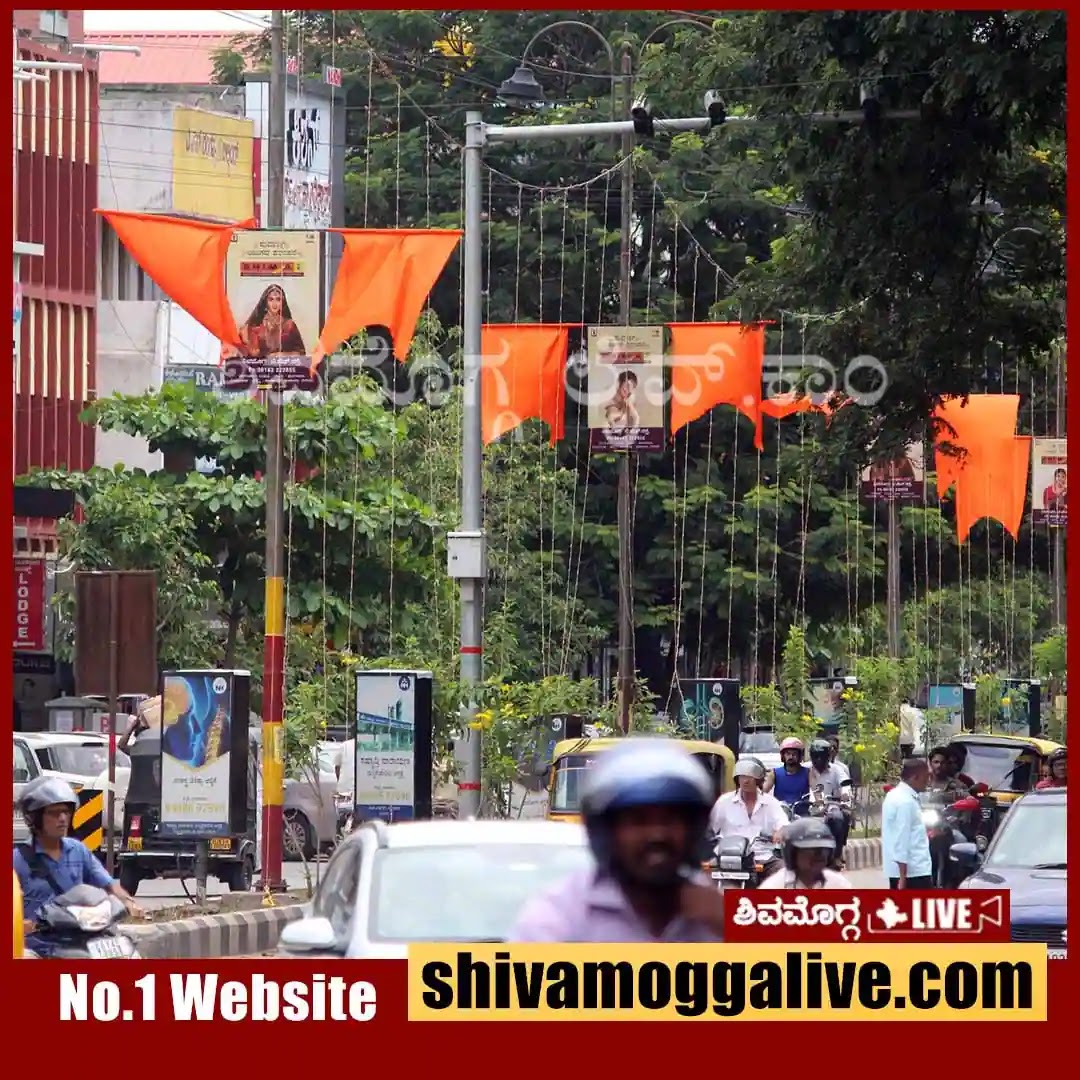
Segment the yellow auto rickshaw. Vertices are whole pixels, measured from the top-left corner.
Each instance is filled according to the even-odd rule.
[[[547,818],[553,820],[579,822],[582,782],[596,754],[601,753],[624,742],[624,738],[583,738],[564,740],[556,744],[547,773],[548,805]],[[726,745],[712,742],[680,739],[675,741],[693,755],[706,768],[713,780],[716,798],[734,787],[733,771],[736,761],[735,756]]]
[[[955,737],[946,745],[946,753],[959,757],[959,773],[971,781],[980,805],[977,833],[987,844],[1010,805],[1021,796],[1034,788],[1041,778],[1049,774],[1049,756],[1062,745],[1048,740],[1025,736],[972,733]]]
[[[13,869],[13,957],[17,959],[24,956],[23,897],[17,873]]]

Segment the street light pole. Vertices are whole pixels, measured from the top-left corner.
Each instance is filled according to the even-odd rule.
[[[276,891],[284,889],[282,862],[284,777],[284,737],[283,714],[285,633],[284,590],[285,567],[284,502],[284,431],[282,393],[269,389],[266,393],[267,411],[266,515],[263,709],[262,740],[262,888]],[[277,8],[271,12],[271,69],[268,98],[268,187],[267,226],[280,229],[284,224],[285,122],[286,73],[283,11]]]

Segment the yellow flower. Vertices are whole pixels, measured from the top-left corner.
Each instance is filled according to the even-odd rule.
[[[476,713],[476,720],[482,722],[490,722],[492,719],[492,713],[488,710],[484,710]]]
[[[864,752],[866,748],[864,744],[860,743],[856,743],[853,748],[855,753],[860,753]]]
[[[847,701],[851,699],[851,693],[849,690],[845,690],[840,694],[841,700]]]
[[[862,710],[857,710],[856,715],[857,720],[861,722],[864,718],[864,714]]]
[[[1007,708],[1011,703],[1011,699],[1008,695],[1001,698],[1001,704]]]
[[[801,718],[803,722],[808,723],[813,723],[813,716],[807,713],[804,713]]]

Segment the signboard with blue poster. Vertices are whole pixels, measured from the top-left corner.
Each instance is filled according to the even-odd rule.
[[[162,675],[161,796],[159,834],[198,840],[226,836],[243,831],[246,824],[249,704],[249,672],[230,670],[169,671]]]
[[[682,702],[679,721],[680,732],[686,737],[710,742],[725,742],[737,756],[742,717],[741,684],[739,679],[679,679]]]
[[[356,673],[355,794],[354,799],[356,821],[380,818],[388,822],[430,817],[432,798],[431,784],[432,762],[432,673],[424,671],[374,670]]]
[[[928,710],[941,711],[947,715],[946,725],[933,731],[935,742],[943,742],[961,733],[963,729],[963,686],[959,684],[931,684],[928,688]]]

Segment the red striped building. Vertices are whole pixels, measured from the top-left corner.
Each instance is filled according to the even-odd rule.
[[[95,322],[97,283],[97,227],[93,210],[97,204],[98,74],[94,55],[68,49],[67,43],[84,41],[82,11],[14,11],[13,23],[16,60],[82,62],[82,71],[50,70],[48,81],[14,82],[15,241],[44,245],[44,255],[20,257],[18,273],[23,298],[15,371],[13,472],[19,476],[36,467],[80,470],[94,465],[94,430],[78,420],[95,387]],[[54,531],[53,521],[26,522],[30,533],[24,546],[40,550]]]

